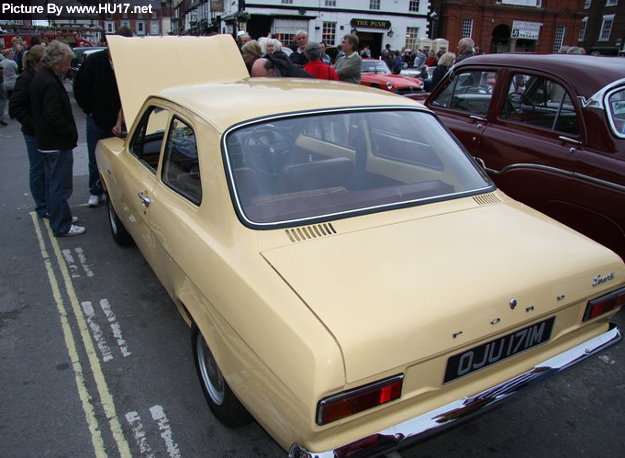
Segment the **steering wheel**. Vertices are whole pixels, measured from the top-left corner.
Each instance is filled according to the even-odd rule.
[[[294,149],[291,141],[288,136],[273,126],[269,125],[265,125],[257,128],[250,132],[244,142],[245,147],[243,151],[247,151],[252,167],[259,171],[271,175],[275,175],[279,174],[282,168],[293,161]]]

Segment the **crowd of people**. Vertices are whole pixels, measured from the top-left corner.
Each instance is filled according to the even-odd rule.
[[[24,49],[20,60],[24,69],[20,72],[13,52],[5,52],[1,67],[13,77],[8,85],[5,72],[3,89],[9,101],[9,115],[20,123],[29,159],[29,183],[32,197],[35,202],[35,212],[39,217],[49,219],[50,227],[56,237],[74,236],[85,233],[85,227],[77,225],[79,219],[73,215],[68,201],[73,191],[73,150],[77,145],[78,133],[68,93],[62,79],[69,71],[75,54],[68,44],[55,40],[46,45],[40,43],[34,36],[28,49]],[[86,114],[86,131],[89,162],[89,207],[98,207],[104,192],[100,179],[95,154],[96,143],[103,138],[121,135],[123,115],[109,48],[94,53],[80,68],[74,80],[73,92],[77,103]],[[128,37],[132,36],[131,30],[123,26],[116,34]],[[0,114],[4,114],[4,106],[0,106]]]
[[[359,40],[356,34],[348,34],[344,36],[339,52],[334,62],[326,52],[326,43],[309,41],[307,32],[300,30],[295,35],[295,44],[286,52],[279,40],[267,36],[254,41],[247,33],[238,38],[242,57],[252,77],[290,77],[313,78],[348,82],[360,84],[362,69],[362,58],[358,51]]]

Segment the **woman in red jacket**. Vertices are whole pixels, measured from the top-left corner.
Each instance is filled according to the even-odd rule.
[[[334,80],[338,81],[339,78],[335,70],[330,66],[321,61],[322,52],[321,45],[315,42],[309,42],[304,51],[304,53],[309,62],[304,65],[304,70],[318,79]]]

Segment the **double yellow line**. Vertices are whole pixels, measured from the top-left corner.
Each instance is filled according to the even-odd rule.
[[[117,416],[113,398],[109,390],[83,314],[66,265],[57,241],[53,235],[48,222],[44,223],[58,265],[60,269],[63,281],[72,310],[77,320],[79,331],[79,340],[83,345],[87,355],[88,363],[94,377],[101,404],[107,419],[120,456],[125,457],[131,457],[130,449]],[[61,293],[61,288],[53,268],[51,259],[47,251],[39,220],[34,211],[30,213],[39,242],[42,257],[45,265],[62,326],[65,343],[71,360],[78,392],[92,439],[96,457],[106,457],[107,455],[93,404],[86,386],[83,369],[83,365],[77,351],[77,338],[69,325],[67,308]]]

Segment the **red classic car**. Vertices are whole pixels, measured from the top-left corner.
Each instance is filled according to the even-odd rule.
[[[569,55],[498,54],[471,57],[457,66],[425,101],[426,105],[437,113],[441,119],[471,154],[479,159],[486,170],[504,192],[605,245],[625,259],[625,58]]]
[[[423,91],[423,83],[419,78],[415,78],[402,75],[394,75],[390,70],[384,61],[373,59],[363,59],[362,73],[361,80],[361,85],[382,89],[402,95],[414,93]]]

